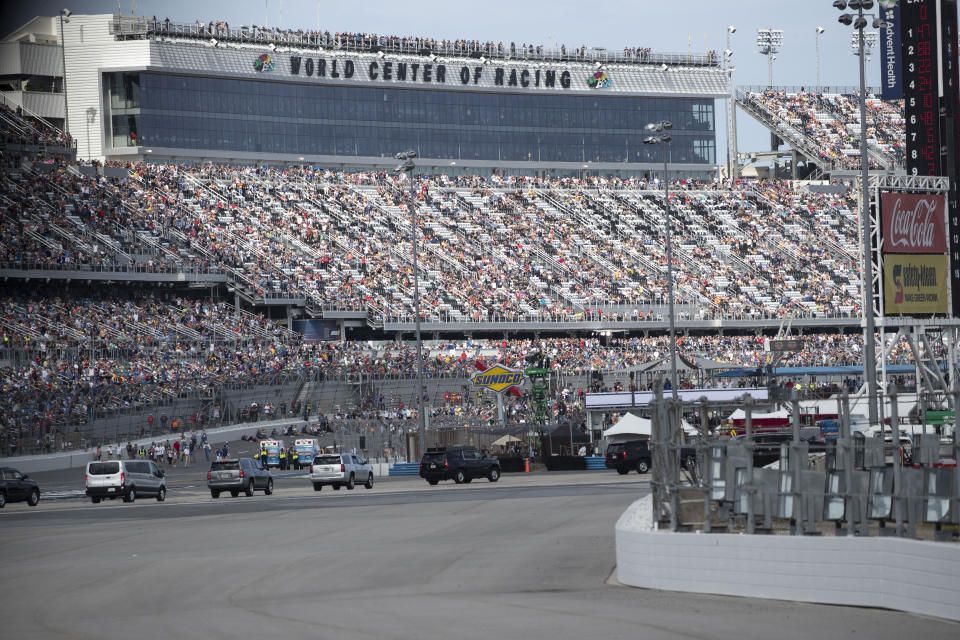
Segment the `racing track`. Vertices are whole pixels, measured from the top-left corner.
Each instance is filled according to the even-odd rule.
[[[151,500],[95,506],[77,501],[47,502],[35,509],[13,504],[0,513],[0,544],[3,550],[4,636],[12,638],[272,638],[441,638],[445,639],[680,638],[754,639],[859,636],[875,638],[958,637],[960,625],[895,612],[647,591],[618,586],[609,579],[614,568],[613,523],[626,506],[648,489],[647,478],[586,474],[504,477],[501,482],[429,487],[417,479],[390,480],[367,490],[314,493],[303,488],[303,479],[284,480],[275,496],[212,500],[198,486],[161,505]]]

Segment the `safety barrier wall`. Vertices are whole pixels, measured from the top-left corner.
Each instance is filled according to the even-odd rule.
[[[618,521],[616,527],[617,576],[621,583],[632,586],[677,591],[843,605],[882,607],[960,621],[960,554],[956,545],[897,538],[774,536],[676,533],[651,529],[651,500],[649,496],[632,504]]]

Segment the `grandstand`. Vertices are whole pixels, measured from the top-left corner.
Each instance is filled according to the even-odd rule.
[[[74,139],[24,110],[0,109],[4,171],[0,175],[0,274],[6,285],[1,301],[2,453],[74,446],[101,438],[121,439],[169,430],[175,417],[189,428],[285,415],[389,422],[388,431],[400,433],[411,426],[415,374],[413,265],[408,180],[354,156],[322,167],[285,156],[275,163],[172,161],[141,146],[110,147],[104,162],[77,162]],[[668,353],[663,184],[642,161],[630,170],[569,171],[561,159],[492,172],[486,164],[421,172],[416,178],[422,328],[426,332],[425,369],[433,426],[489,425],[495,418],[489,402],[468,393],[469,374],[496,362],[519,368],[537,352],[551,361],[555,409],[570,405],[566,419],[582,424],[580,394],[592,389],[651,388],[662,376],[661,362]],[[856,197],[840,187],[824,194],[787,181],[716,181],[698,164],[675,163],[670,183],[675,287],[684,386],[719,384],[708,371],[769,364],[762,341],[787,324],[807,336],[806,348],[779,361],[782,366],[857,365],[862,345]],[[558,63],[648,73],[650,65],[671,65],[686,77],[668,91],[710,94],[697,83],[717,80],[717,61],[634,50],[614,55],[584,49],[565,50],[320,33],[264,33],[221,26],[192,27],[157,21],[126,22],[99,17],[114,46],[145,46],[148,51],[194,51],[211,37],[243,46],[328,47],[382,60],[379,53],[425,56],[488,56],[505,64]],[[739,97],[797,135],[826,170],[849,169],[851,95],[744,91]],[[873,101],[873,158],[879,168],[902,161],[902,120],[896,107]],[[508,402],[508,422],[530,420],[529,406],[519,397]],[[913,363],[906,341],[890,345],[889,363]],[[675,97],[687,107],[698,99]]]
[[[743,87],[736,90],[736,102],[739,107],[768,129],[775,139],[788,145],[791,150],[816,167],[804,177],[814,179],[832,175],[836,177],[848,176],[860,168],[860,136],[859,90],[841,88],[810,90],[800,87],[768,89]],[[870,168],[875,171],[902,172],[904,165],[905,124],[903,100],[883,101],[874,90],[867,92],[867,140]]]

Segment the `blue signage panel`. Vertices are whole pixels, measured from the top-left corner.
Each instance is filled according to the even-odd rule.
[[[900,27],[901,23],[899,3],[893,4],[886,9],[881,2],[881,16],[888,26],[880,30],[881,42],[881,77],[882,99],[887,100],[898,100],[903,98],[902,73],[901,38]]]

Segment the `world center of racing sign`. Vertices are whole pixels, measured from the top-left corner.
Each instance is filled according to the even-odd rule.
[[[485,388],[500,394],[512,386],[518,386],[522,384],[524,379],[524,372],[520,370],[516,370],[500,365],[496,365],[486,370],[475,373],[471,378],[472,386],[477,389]]]

